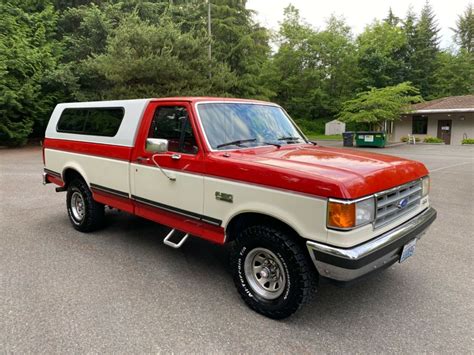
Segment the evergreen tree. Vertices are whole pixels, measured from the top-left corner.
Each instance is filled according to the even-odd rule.
[[[267,79],[272,89],[276,92],[275,99],[287,108],[291,115],[300,118],[318,118],[332,116],[339,110],[342,102],[351,96],[354,90],[357,74],[357,62],[355,54],[355,48],[349,28],[343,19],[332,16],[322,31],[316,31],[302,20],[297,9],[291,5],[285,9],[284,20],[281,24],[278,39],[280,46],[267,69],[269,73]]]
[[[415,50],[415,41],[416,31],[417,17],[411,5],[408,10],[405,18],[402,22],[402,29],[406,39],[406,44],[402,54],[403,60],[403,66],[404,76],[403,74],[404,81],[408,80],[412,80],[412,76],[413,64],[412,57]]]
[[[22,144],[31,132],[41,137],[50,112],[57,102],[176,95],[210,95],[273,99],[281,104],[296,118],[317,119],[310,124],[323,127],[321,118],[334,118],[340,111],[343,104],[361,91],[374,90],[372,97],[381,97],[377,88],[393,87],[410,80],[426,99],[474,93],[473,8],[470,4],[458,18],[454,31],[459,50],[455,52],[439,50],[438,28],[431,6],[427,2],[418,16],[410,9],[402,22],[389,8],[387,18],[370,24],[355,40],[345,21],[333,15],[322,29],[314,29],[302,19],[298,10],[291,5],[285,9],[284,18],[274,39],[278,47],[273,55],[270,49],[270,32],[253,20],[253,12],[247,9],[245,0],[211,0],[212,36],[208,33],[208,2],[199,0],[9,0],[0,3],[0,131],[0,144]],[[208,47],[212,45],[212,57],[208,56]]]
[[[392,26],[397,26],[401,21],[401,19],[399,17],[395,16],[393,12],[391,7],[390,6],[389,11],[387,16],[384,20],[384,22],[385,22]]]
[[[358,52],[358,61],[361,72],[361,79],[360,83],[363,88],[375,87],[379,88],[387,86],[395,85],[404,81],[406,76],[407,38],[402,29],[393,25],[388,22],[376,22],[366,28],[364,32],[360,34],[357,40]]]
[[[410,71],[408,79],[419,89],[421,94],[426,100],[436,96],[434,91],[435,79],[434,74],[437,69],[438,63],[438,54],[440,53],[439,44],[439,28],[430,4],[427,1],[421,11],[419,19],[414,28],[413,33],[407,33],[409,41],[408,44],[410,48],[408,61]],[[405,23],[405,30],[409,29]]]
[[[0,2],[0,16],[2,23],[0,30],[0,145],[19,145],[24,143],[36,124],[41,131],[54,103],[54,99],[48,95],[43,95],[42,86],[45,75],[55,67],[58,54],[54,34],[57,17],[51,4],[47,0],[26,2],[19,0],[11,0],[7,2]]]
[[[468,52],[466,49],[461,49],[458,53],[454,54],[449,52],[443,52],[438,55],[439,65],[435,75],[436,80],[434,97],[440,97],[464,95],[474,93],[474,67],[473,54]]]
[[[171,17],[163,15],[159,26],[140,19],[137,14],[132,13],[122,20],[109,39],[104,53],[90,57],[83,64],[83,70],[95,78],[93,85],[83,87],[83,94],[86,99],[110,99],[147,97],[201,95],[227,95],[235,84],[235,74],[231,73],[226,65],[215,61],[209,62],[207,52],[202,50],[206,47],[207,39],[203,36],[196,36],[191,32],[183,33]],[[211,69],[211,78],[208,77]]]
[[[474,53],[474,9],[472,4],[469,4],[463,14],[458,16],[456,23],[456,28],[452,29],[455,33],[455,42],[459,45],[461,49],[465,49],[469,53]]]
[[[269,93],[264,84],[260,82],[259,77],[262,66],[268,59],[270,55],[269,36],[268,30],[256,23],[252,18],[253,12],[245,8],[246,1],[236,0],[213,0],[211,8],[212,22],[212,46],[213,58],[219,62],[226,63],[229,67],[237,76],[236,86],[233,90],[233,94],[237,96],[256,97],[267,98]],[[208,11],[205,7],[205,15]]]

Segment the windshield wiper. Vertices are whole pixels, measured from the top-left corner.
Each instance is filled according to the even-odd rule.
[[[266,145],[272,145],[278,148],[282,147],[280,146],[282,145],[274,142],[267,142],[263,141],[265,142],[258,142],[263,144]]]
[[[303,140],[303,138],[294,136],[286,136],[278,138],[279,141],[286,141],[287,144],[292,144],[299,143],[299,141]]]
[[[291,136],[285,136],[283,137],[278,138],[279,142],[281,140],[290,141],[294,141],[303,139],[301,137]]]
[[[251,139],[237,140],[221,144],[217,145],[216,148],[219,148],[232,145],[236,145],[238,146],[242,144],[242,143],[253,142],[257,140],[256,138],[253,138]]]

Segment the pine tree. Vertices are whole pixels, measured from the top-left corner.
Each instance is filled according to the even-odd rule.
[[[382,87],[394,85],[405,81],[406,71],[405,61],[407,56],[406,52],[407,48],[407,39],[402,29],[387,22],[375,22],[371,25],[366,27],[363,33],[359,35],[357,40],[358,48],[358,63],[362,75],[360,82],[361,86],[365,89],[372,87]]]
[[[454,39],[461,49],[465,49],[468,53],[474,53],[474,9],[472,4],[469,4],[463,14],[458,16],[456,23],[456,28],[451,29],[455,32]]]
[[[399,17],[395,16],[393,12],[391,6],[389,9],[389,14],[388,12],[387,18],[384,19],[384,21],[392,26],[397,26],[401,21]]]
[[[42,92],[43,77],[55,67],[57,48],[53,36],[53,32],[56,27],[56,15],[52,6],[48,0],[33,2],[12,0],[5,2],[0,2],[0,16],[2,23],[0,27],[0,145],[20,145],[25,143],[28,136],[33,130],[35,124],[39,124],[43,129],[45,120],[53,105],[51,97]]]
[[[436,70],[438,65],[438,60],[437,56],[440,52],[439,45],[439,28],[432,7],[427,1],[421,11],[419,20],[413,28],[407,28],[407,20],[405,24],[405,30],[411,31],[407,34],[409,41],[409,59],[410,75],[408,79],[419,89],[422,96],[426,99],[432,98],[434,92],[435,78],[433,74]],[[411,17],[409,20],[412,21]]]

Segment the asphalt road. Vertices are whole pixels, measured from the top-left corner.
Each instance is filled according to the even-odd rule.
[[[228,250],[194,238],[177,251],[161,244],[167,228],[121,213],[108,213],[108,228],[89,235],[78,233],[70,225],[66,214],[64,193],[55,193],[52,185],[42,186],[41,181],[42,166],[40,149],[36,147],[0,151],[0,352],[62,353],[67,352],[107,352],[132,353],[155,352],[324,353],[328,352],[349,353],[472,353],[474,349],[474,147],[426,146],[403,146],[377,151],[420,160],[431,170],[432,184],[431,203],[438,211],[438,219],[417,246],[415,256],[349,288],[340,288],[330,285],[321,287],[314,301],[292,317],[283,321],[270,320],[253,312],[242,302],[234,288],[227,265]]]

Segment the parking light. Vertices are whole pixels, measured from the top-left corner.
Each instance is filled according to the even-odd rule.
[[[329,199],[328,204],[327,227],[332,229],[347,230],[370,223],[374,220],[375,208],[374,198],[370,197],[362,200],[354,201],[342,201]]]

